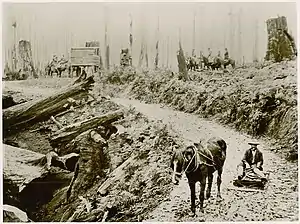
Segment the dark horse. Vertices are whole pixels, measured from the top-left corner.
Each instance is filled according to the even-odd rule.
[[[206,67],[207,69],[211,68],[211,64],[213,63],[209,62],[208,58],[204,56],[202,56],[201,63],[203,62],[204,68]]]
[[[220,57],[214,57],[213,63],[211,65],[212,70],[215,70],[222,69],[223,61]]]
[[[223,60],[222,65],[223,63],[224,68],[225,70],[228,65],[231,65],[234,70],[235,66],[235,60],[228,58],[230,59],[227,59]]]
[[[198,68],[198,64],[196,58],[192,57],[188,57],[187,62],[187,69],[192,71],[196,71]]]
[[[66,71],[67,69],[69,76],[71,72],[71,66],[67,63],[69,62],[66,62],[64,63],[59,64],[59,66],[55,66],[50,64],[50,63],[46,65],[45,70],[45,72],[47,76],[51,76],[52,78],[53,74],[53,73],[57,73],[57,77],[61,77],[62,72]]]
[[[220,186],[222,181],[221,178],[223,167],[226,157],[226,150],[227,146],[225,141],[221,138],[213,137],[208,140],[206,146],[204,146],[200,143],[194,143],[194,145],[189,146],[183,150],[174,151],[171,161],[171,167],[173,170],[173,174],[172,181],[174,184],[178,184],[179,180],[185,171],[187,177],[191,193],[191,211],[195,214],[196,209],[195,204],[195,186],[196,182],[200,181],[200,211],[203,212],[204,193],[206,185],[206,178],[208,178],[208,187],[206,191],[206,199],[210,198],[213,178],[213,174],[216,170],[218,172],[217,183],[218,191],[217,195],[217,199],[220,200],[221,198]]]

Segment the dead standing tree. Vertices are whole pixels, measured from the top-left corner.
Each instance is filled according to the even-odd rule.
[[[158,16],[157,25],[157,34],[156,49],[156,53],[154,65],[155,65],[155,69],[158,69],[159,57],[159,18]]]
[[[181,41],[179,41],[179,49],[177,53],[177,57],[179,73],[179,79],[185,81],[189,80],[188,79],[188,74],[187,70],[185,57],[183,51],[181,44]]]

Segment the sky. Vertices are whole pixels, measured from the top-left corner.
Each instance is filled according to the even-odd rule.
[[[193,47],[193,19],[195,14],[195,47],[197,56],[201,49],[205,55],[209,46],[215,55],[220,51],[223,56],[225,46],[229,49],[229,54],[238,61],[242,56],[246,62],[252,61],[255,42],[255,32],[257,23],[258,41],[258,56],[260,60],[264,58],[267,46],[267,33],[266,20],[280,16],[286,16],[290,33],[297,39],[297,13],[296,4],[291,2],[273,2],[261,3],[257,2],[245,3],[224,3],[197,2],[189,3],[178,2],[168,3],[106,3],[102,2],[82,3],[61,3],[3,3],[2,37],[4,59],[9,58],[9,50],[13,45],[13,21],[17,22],[16,35],[17,40],[25,39],[31,41],[34,63],[40,62],[44,63],[50,60],[55,53],[59,57],[63,54],[68,58],[71,47],[79,47],[84,46],[86,41],[96,40],[100,41],[102,57],[104,54],[104,41],[105,21],[107,21],[108,37],[110,48],[110,60],[112,64],[119,64],[121,48],[129,47],[129,32],[130,14],[133,21],[133,64],[137,66],[142,39],[146,40],[149,57],[149,65],[154,66],[155,50],[155,44],[159,38],[160,60],[160,66],[165,65],[169,53],[169,63],[173,68],[177,68],[176,52],[178,48],[178,41],[180,36],[184,52],[191,54]],[[234,47],[230,47],[230,26],[235,36],[231,38]],[[231,9],[232,15],[232,21],[230,24],[229,13]],[[241,46],[239,47],[238,40],[240,36]],[[167,51],[167,43],[169,43],[169,47]]]

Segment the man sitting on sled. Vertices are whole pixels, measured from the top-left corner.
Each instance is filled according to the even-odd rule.
[[[257,145],[260,145],[257,143],[247,143],[251,146],[250,149],[246,150],[246,151],[243,158],[241,163],[238,166],[238,179],[241,180],[246,174],[246,170],[250,168],[256,174],[263,180],[266,180],[266,178],[263,172],[262,164],[263,166],[263,156],[262,152],[258,150]]]

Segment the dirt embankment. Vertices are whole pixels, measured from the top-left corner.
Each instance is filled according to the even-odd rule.
[[[266,168],[274,173],[269,191],[264,194],[251,195],[251,201],[248,193],[234,193],[227,188],[234,175],[236,160],[241,158],[240,143],[247,140],[243,138],[235,142],[236,134],[222,129],[218,135],[224,135],[229,144],[228,162],[225,166],[223,192],[224,201],[220,204],[208,202],[205,214],[192,218],[188,216],[189,206],[189,190],[186,181],[182,181],[179,188],[173,189],[169,165],[173,145],[182,145],[187,138],[195,142],[203,134],[217,134],[207,131],[198,130],[199,120],[195,119],[195,124],[186,126],[186,130],[183,129],[185,123],[189,123],[191,118],[184,119],[173,111],[166,115],[178,129],[174,132],[162,122],[152,121],[130,106],[125,112],[125,119],[115,123],[119,131],[108,140],[108,147],[104,151],[105,164],[98,176],[92,180],[87,177],[78,180],[79,183],[88,183],[84,190],[75,188],[70,202],[64,203],[68,183],[54,191],[50,201],[38,204],[35,208],[22,208],[35,221],[99,221],[108,213],[106,221],[140,221],[144,220],[171,221],[230,221],[271,220],[296,220],[298,207],[296,166],[272,156],[272,152],[264,152],[267,156]],[[151,103],[160,103],[181,111],[216,119],[253,136],[262,136],[277,139],[284,148],[267,147],[268,149],[295,156],[297,155],[289,152],[297,146],[297,113],[295,101],[296,97],[296,73],[293,61],[286,64],[275,64],[263,69],[237,70],[232,74],[208,73],[191,73],[193,81],[181,82],[170,72],[144,72],[138,73],[132,70],[118,71],[101,78],[97,81],[92,93],[97,99],[97,103],[85,105],[63,116],[55,117],[61,124],[66,125],[92,117],[96,114],[101,114],[120,109],[120,106],[112,102],[109,96],[122,94]],[[52,134],[59,128],[50,120],[34,126],[30,129],[4,140],[43,154],[52,149],[49,140]],[[63,82],[69,83],[69,79],[47,79],[43,80],[33,80],[19,81],[7,86],[7,90],[17,90],[20,97],[28,100],[51,94],[54,89],[60,88]],[[166,119],[155,117],[156,107],[151,115],[155,120]],[[104,193],[96,192],[100,187],[105,189]]]
[[[246,149],[249,147],[247,143],[255,140],[250,136],[239,132],[195,115],[177,111],[162,106],[158,104],[148,104],[142,103],[137,100],[130,100],[122,98],[114,98],[114,102],[127,107],[135,107],[136,110],[144,114],[152,120],[160,120],[187,142],[196,142],[200,139],[208,139],[215,136],[223,138],[227,144],[227,154],[225,164],[223,169],[221,190],[224,201],[217,202],[216,198],[217,192],[216,176],[215,174],[212,192],[212,197],[209,201],[205,201],[206,206],[204,213],[196,212],[196,217],[190,217],[190,190],[186,178],[183,178],[179,185],[174,187],[167,200],[161,203],[154,211],[150,213],[146,221],[184,221],[188,222],[211,221],[228,221],[232,222],[237,221],[293,221],[298,220],[298,170],[297,163],[292,163],[287,161],[271,151],[273,146],[267,141],[260,140],[259,148],[262,152],[264,156],[264,171],[270,172],[270,181],[266,190],[259,192],[249,192],[241,190],[233,189],[233,181],[237,175],[236,167],[240,162]],[[198,198],[200,191],[199,184],[196,189],[196,195]]]
[[[115,92],[120,92],[125,91],[125,95],[141,100],[147,103],[160,103],[177,110],[196,114],[213,119],[241,131],[256,137],[265,137],[271,139],[276,146],[273,150],[282,154],[288,159],[293,160],[298,159],[297,114],[297,74],[296,61],[292,61],[272,64],[263,68],[248,67],[244,69],[240,68],[228,73],[219,72],[196,72],[189,75],[191,80],[186,82],[180,81],[171,71],[139,72],[129,69],[124,71],[120,70],[116,70],[104,77],[105,81],[112,84]]]
[[[124,109],[125,118],[115,124],[118,130],[108,141],[108,147],[103,150],[105,164],[101,164],[102,170],[93,170],[100,174],[91,180],[87,177],[79,178],[76,183],[81,183],[82,189],[74,188],[71,199],[68,203],[65,203],[68,182],[55,189],[50,190],[47,200],[37,199],[30,195],[26,196],[26,202],[9,201],[17,204],[12,204],[27,212],[30,218],[35,221],[101,221],[106,211],[109,211],[106,221],[140,221],[146,219],[148,214],[158,206],[169,194],[172,189],[169,162],[173,145],[182,144],[177,136],[171,135],[165,125],[160,122],[150,121],[132,108]],[[44,154],[53,150],[49,142],[53,133],[58,130],[58,126],[50,120],[37,124],[26,130],[7,137],[3,142]],[[87,104],[78,108],[74,111],[55,118],[58,122],[65,126],[90,118],[96,115],[119,110],[120,107],[95,88],[92,93],[98,100],[92,104]],[[26,80],[27,84],[23,81],[7,85],[6,90],[19,91],[18,97],[29,100],[48,95],[62,84],[55,85],[54,81],[44,80]],[[97,189],[108,182],[105,194],[100,194]],[[34,198],[35,204],[26,207],[31,197]],[[79,152],[79,148],[75,147],[74,151]],[[7,195],[6,201],[12,195]],[[40,186],[40,189],[48,189]],[[56,82],[61,82],[58,78]],[[118,173],[122,174],[115,177]]]

